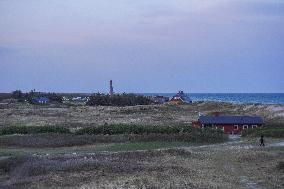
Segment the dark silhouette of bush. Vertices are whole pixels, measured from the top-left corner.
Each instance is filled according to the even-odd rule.
[[[247,129],[242,132],[242,136],[247,137],[245,136],[256,137],[260,137],[262,134],[265,137],[283,138],[284,138],[284,129],[283,124],[277,123],[267,123],[262,127],[260,127],[252,129],[251,128]]]
[[[277,166],[278,170],[282,171],[283,173],[284,171],[284,161],[279,161],[281,162],[278,162]]]
[[[83,135],[85,134],[90,135],[118,135],[122,134],[145,135],[153,134],[172,135],[179,135],[174,138],[178,138],[179,141],[203,142],[222,142],[227,140],[227,136],[222,131],[218,129],[206,128],[200,129],[191,127],[190,125],[164,126],[152,125],[141,125],[119,124],[111,124],[109,125],[103,125],[95,127],[90,127],[84,128],[77,130],[76,135]],[[157,140],[161,140],[158,137]],[[164,137],[168,138],[165,135]]]
[[[8,99],[13,98],[12,93],[0,93],[0,101]]]
[[[70,130],[67,128],[60,126],[11,126],[9,127],[4,127],[0,128],[0,135],[18,134],[30,134],[47,133],[70,133]]]
[[[30,103],[34,103],[33,99],[39,97],[45,97],[49,99],[49,101],[54,102],[62,103],[63,101],[62,96],[55,93],[49,93],[39,92],[35,92],[35,90],[31,90],[30,92],[24,93],[21,90],[17,90],[12,92],[12,97],[16,99],[20,102],[22,102],[26,101]]]
[[[131,94],[125,94],[127,93],[119,94],[109,95],[98,93],[91,95],[89,102],[88,100],[87,105],[94,106],[126,106],[145,105],[154,104],[154,101],[146,97],[141,95]]]
[[[21,90],[16,90],[12,92],[12,97],[16,99],[22,99],[24,95]]]
[[[190,125],[170,126],[147,125],[141,125],[121,124],[111,124],[109,125],[102,125],[95,127],[89,127],[80,129],[75,133],[78,134],[106,134],[110,135],[121,134],[147,134],[154,133],[167,134],[171,134],[183,132],[189,133],[192,131],[192,127]]]

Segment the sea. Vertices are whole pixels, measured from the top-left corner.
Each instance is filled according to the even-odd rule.
[[[238,104],[284,104],[284,93],[186,93],[187,96],[191,98],[193,102],[196,101],[207,101],[226,102]],[[154,96],[159,95],[167,97],[171,97],[176,94],[174,93],[143,93],[143,95],[148,96]]]

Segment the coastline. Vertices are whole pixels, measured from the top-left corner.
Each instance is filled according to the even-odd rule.
[[[236,104],[280,104],[284,105],[284,93],[184,93],[188,96],[195,102],[205,101],[222,102],[226,102]],[[136,93],[146,96],[154,96],[158,95],[167,97],[171,97],[176,94],[174,93]]]

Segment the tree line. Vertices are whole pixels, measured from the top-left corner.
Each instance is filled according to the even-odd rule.
[[[106,94],[96,93],[92,95],[89,100],[86,104],[92,106],[99,106],[97,105],[104,106],[128,106],[143,105],[147,105],[154,104],[154,101],[146,97],[141,95],[131,94],[125,94],[127,93],[110,95]]]
[[[35,92],[35,90],[31,90],[30,92],[24,93],[20,90],[17,90],[12,92],[12,97],[16,99],[21,102],[27,101],[28,102],[33,103],[33,99],[39,97],[45,97],[49,99],[49,101],[55,102],[59,102],[61,103],[63,101],[62,96],[59,95],[55,93],[51,93]]]
[[[116,94],[112,95],[100,93],[93,93],[95,94],[91,95],[86,103],[86,105],[93,106],[129,106],[142,105],[146,105],[155,104],[155,102],[151,99],[147,97],[140,95],[130,93]],[[35,92],[35,90],[31,90],[30,92],[24,93],[20,90],[17,90],[12,92],[12,98],[16,99],[20,102],[27,102],[34,103],[34,99],[38,97],[46,97],[51,102],[58,102],[62,103],[63,101],[63,96],[60,95],[55,93],[51,93]]]

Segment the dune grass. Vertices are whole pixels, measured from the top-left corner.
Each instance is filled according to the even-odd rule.
[[[101,134],[106,134],[110,135],[119,134],[147,134],[152,133],[169,134],[182,133],[180,132],[188,133],[192,132],[192,127],[189,125],[179,125],[171,126],[149,125],[129,124],[109,124],[105,125],[102,125],[94,127],[89,127],[80,129],[75,133],[79,135],[82,134],[94,134],[92,135]]]
[[[262,134],[265,137],[280,138],[284,138],[284,125],[282,124],[268,123],[270,124],[266,124],[265,126],[254,129],[249,129],[245,130],[242,134],[243,137],[260,137]]]
[[[0,130],[0,135],[4,135],[19,134],[29,134],[46,133],[59,133],[63,134],[70,133],[70,131],[69,129],[62,126],[55,126],[51,125],[41,126],[34,126],[16,125],[18,126],[1,127]]]
[[[120,143],[100,144],[80,146],[63,147],[51,148],[10,148],[12,147],[6,148],[0,148],[0,156],[13,156],[34,155],[42,155],[65,154],[73,154],[90,153],[106,151],[109,152],[132,151],[141,150],[145,150],[160,149],[176,147],[181,147],[193,145],[192,143],[186,142],[162,142],[157,141],[153,142],[138,142],[130,143],[132,142],[124,143]]]

